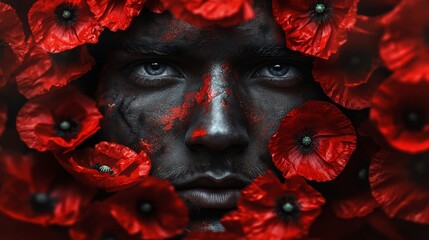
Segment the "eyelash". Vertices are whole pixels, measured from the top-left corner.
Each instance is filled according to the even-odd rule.
[[[271,61],[271,62],[260,64],[252,74],[250,78],[254,81],[261,84],[275,87],[279,87],[290,88],[298,86],[302,83],[305,78],[303,71],[304,66],[302,66],[298,63],[293,63],[281,61],[274,61],[276,62]],[[284,76],[264,76],[259,72],[264,71],[269,72],[268,68],[276,65],[282,65],[287,67],[288,69]]]
[[[177,83],[179,78],[183,78],[183,76],[177,68],[173,66],[174,64],[154,60],[152,61],[138,62],[131,65],[131,73],[129,77],[131,81],[139,86],[150,87],[161,87],[172,84]],[[165,65],[166,69],[159,76],[155,75],[151,75],[146,68],[149,64],[153,64],[155,63]],[[164,74],[167,70],[174,72],[174,74]],[[143,70],[144,74],[141,73]]]

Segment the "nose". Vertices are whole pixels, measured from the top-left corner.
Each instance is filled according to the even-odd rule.
[[[249,143],[249,139],[244,112],[237,100],[233,91],[232,75],[227,65],[216,64],[211,67],[209,74],[204,77],[204,82],[197,95],[197,101],[199,105],[196,111],[196,116],[192,118],[191,123],[185,137],[185,142],[188,148],[195,150],[202,150],[214,152],[239,152],[245,149]]]

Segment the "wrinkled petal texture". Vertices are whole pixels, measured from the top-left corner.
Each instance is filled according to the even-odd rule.
[[[4,86],[9,79],[13,72],[19,65],[22,61],[27,51],[27,45],[25,42],[25,37],[21,20],[18,17],[15,11],[12,7],[7,4],[0,2],[0,87]]]
[[[328,19],[320,23],[311,18],[310,13],[315,1],[311,0],[290,0],[286,1],[280,0],[273,0],[273,13],[278,24],[280,24],[284,31],[286,36],[286,43],[287,47],[293,50],[302,52],[307,55],[328,59],[331,55],[336,53],[339,47],[347,42],[347,31],[355,25],[357,8],[357,0],[334,0],[326,1],[327,6],[332,9]]]
[[[149,174],[151,163],[149,158],[145,152],[142,152],[138,154],[128,147],[115,143],[101,142],[92,149],[77,150],[65,155],[60,156],[56,155],[59,161],[66,170],[82,182],[91,186],[104,189],[108,191],[116,191],[125,189],[137,183]],[[113,171],[112,173],[99,171],[96,167],[97,166],[107,166]]]
[[[21,109],[18,114],[16,121],[16,126],[21,139],[29,147],[39,151],[58,150],[71,151],[86,139],[95,133],[99,128],[99,122],[102,116],[96,107],[96,102],[82,94],[77,90],[73,88],[69,88],[53,92],[28,101]],[[61,137],[56,128],[58,122],[71,117],[79,126],[71,137]]]
[[[380,53],[385,63],[390,69],[395,70],[407,68],[415,64],[420,64],[427,67],[429,63],[429,16],[427,13],[427,1],[423,0],[409,0],[405,1],[402,1],[396,8],[383,19],[385,27],[385,32],[380,45]]]
[[[83,207],[87,205],[94,195],[95,191],[72,182],[58,165],[51,159],[45,155],[36,158],[32,155],[23,155],[14,154],[12,155],[7,155],[2,162],[2,176],[7,176],[2,182],[0,204],[0,211],[15,219],[40,225],[71,225],[76,222]],[[55,201],[53,209],[50,211],[39,212],[33,209],[30,203],[31,196],[36,193],[43,193],[48,194]]]
[[[273,175],[265,175],[257,178],[248,186],[242,190],[242,194],[238,203],[238,216],[246,236],[255,239],[300,239],[306,235],[310,226],[315,219],[321,212],[321,207],[325,202],[323,196],[306,183],[302,178],[298,177],[287,179],[285,183],[281,184],[277,178]],[[289,222],[281,220],[276,212],[277,199],[285,195],[294,196],[300,212],[297,219]]]
[[[429,165],[427,154],[421,161],[425,162],[426,169],[425,180],[416,178],[411,167],[416,160],[409,156],[391,151],[385,150],[379,152],[373,157],[370,168],[369,176],[372,193],[376,200],[380,203],[382,207],[389,216],[401,218],[410,221],[427,224],[429,223],[429,191],[427,187],[429,182],[427,171]]]
[[[329,60],[319,59],[315,60],[313,66],[313,75],[315,80],[320,83],[325,93],[329,97],[335,102],[348,109],[359,110],[370,107],[372,95],[380,84],[386,77],[385,71],[381,70],[382,63],[378,53],[378,48],[380,37],[381,27],[375,27],[379,24],[373,19],[360,17],[357,23],[350,32],[350,36],[348,41],[340,50],[340,52],[333,56]]]
[[[94,17],[85,0],[39,0],[34,3],[29,12],[28,17],[29,24],[35,40],[45,50],[49,52],[56,53],[74,48],[74,47],[88,43],[92,43],[94,44],[98,42],[98,38],[101,33],[103,28]],[[77,6],[77,17],[72,25],[64,24],[58,24],[57,20],[58,16],[55,15],[56,8],[63,3],[70,3]]]
[[[254,12],[252,6],[253,0],[176,0],[161,0],[163,6],[173,14],[177,18],[199,27],[204,27],[216,25],[226,27],[236,25],[254,18]]]
[[[94,13],[95,17],[100,23],[101,25],[110,29],[111,31],[124,30],[129,26],[133,18],[139,14],[143,7],[145,0],[87,0],[90,10]]]
[[[173,186],[166,180],[162,180],[152,176],[143,179],[138,185],[120,192],[108,199],[108,204],[110,204],[111,213],[118,222],[121,225],[126,229],[129,234],[135,234],[140,233],[143,239],[162,239],[171,237],[180,234],[187,225],[189,220],[188,215],[188,210],[185,204],[174,190]],[[135,207],[143,201],[153,204],[156,211],[153,216],[142,218],[137,211]]]
[[[370,119],[375,122],[379,130],[384,136],[387,142],[396,149],[413,154],[423,152],[429,150],[429,107],[427,94],[429,91],[429,78],[420,79],[418,83],[414,76],[421,76],[417,70],[408,72],[398,72],[393,75],[386,81],[382,84],[374,95],[372,101],[372,107],[370,111]],[[404,117],[414,111],[418,112],[422,121],[418,129],[414,129],[409,127]]]
[[[46,52],[41,48],[35,45],[34,45],[28,54],[27,54],[20,70],[16,77],[16,81],[18,86],[18,91],[27,98],[32,98],[46,93],[49,91],[60,88],[67,85],[68,83],[81,77],[95,65],[95,61],[89,54],[86,46],[79,47],[71,50],[55,54]]]
[[[310,180],[321,181],[328,181],[334,179],[343,169],[346,165],[356,147],[356,137],[354,129],[349,119],[337,108],[333,105],[327,102],[315,101],[308,101],[299,108],[293,110],[287,114],[280,124],[279,128],[271,139],[268,146],[271,153],[274,164],[282,173],[285,178],[289,178],[295,175],[300,175]],[[313,129],[316,133],[312,138],[315,143],[314,148],[309,152],[303,152],[297,142],[296,135],[306,129]]]

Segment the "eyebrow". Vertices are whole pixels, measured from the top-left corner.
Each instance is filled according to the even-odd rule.
[[[117,44],[114,45],[113,48],[115,51],[128,52],[126,53],[137,54],[152,54],[169,56],[173,55],[177,55],[183,52],[183,46],[168,44],[156,42],[146,42],[143,41],[139,42],[124,42]]]
[[[293,51],[289,49],[284,46],[282,46],[272,43],[274,44],[269,44],[261,46],[247,46],[242,49],[239,53],[241,55],[248,56],[269,57],[277,56],[281,57],[282,56],[293,55],[294,53]]]

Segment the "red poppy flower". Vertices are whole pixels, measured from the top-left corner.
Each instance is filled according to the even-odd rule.
[[[87,97],[74,88],[66,88],[33,99],[27,102],[21,109],[18,114],[16,122],[18,132],[22,141],[26,143],[28,147],[41,151],[52,150],[60,150],[71,151],[86,139],[95,133],[99,128],[99,122],[102,116],[96,107],[96,102]]]
[[[236,25],[254,18],[254,12],[252,6],[253,0],[180,0],[161,0],[164,7],[170,11],[177,18],[188,22],[196,26],[204,27],[208,26],[217,25],[225,27]]]
[[[336,216],[340,218],[347,218],[362,217],[367,215],[372,212],[379,205],[372,195],[370,189],[368,176],[369,164],[372,155],[377,152],[378,148],[372,140],[368,138],[358,138],[358,148],[354,153],[350,161],[338,177],[330,183],[331,184],[329,195],[332,199],[331,203]]]
[[[77,46],[87,43],[97,43],[99,35],[100,35],[103,29],[94,17],[89,8],[85,0],[39,0],[34,3],[29,12],[28,15],[29,24],[35,40],[46,51],[55,53],[71,49]]]
[[[299,108],[293,110],[287,114],[280,124],[280,127],[271,139],[268,146],[271,153],[274,164],[283,174],[286,179],[298,174],[310,180],[321,181],[326,181],[334,179],[344,168],[356,147],[356,137],[354,129],[349,119],[337,108],[333,105],[327,102],[315,101],[308,101]]]
[[[0,136],[2,135],[5,129],[5,127],[7,120],[7,109],[6,105],[0,104]]]
[[[427,94],[429,91],[429,77],[415,78],[417,76],[421,76],[418,69],[412,69],[411,71],[403,72],[401,71],[396,73],[390,78],[382,84],[374,95],[372,101],[372,107],[370,113],[371,120],[375,122],[388,143],[395,148],[408,153],[417,153],[429,150],[429,108]],[[421,79],[418,83],[416,79]]]
[[[141,239],[137,236],[130,236],[118,223],[109,212],[109,205],[102,203],[96,203],[89,206],[87,211],[76,224],[71,227],[69,231],[70,238],[73,240],[136,240]]]
[[[26,57],[16,77],[16,81],[18,86],[18,91],[27,98],[31,98],[45,93],[51,90],[63,87],[73,80],[77,79],[87,72],[95,65],[95,61],[89,54],[86,46],[79,47],[71,50],[59,53],[48,53],[34,44]]]
[[[94,13],[95,17],[100,23],[103,27],[108,27],[111,31],[124,30],[129,26],[133,18],[139,14],[143,7],[143,5],[146,0],[87,0],[91,11]]]
[[[10,6],[4,3],[0,3],[0,87],[4,86],[14,71],[19,65],[22,61],[25,54],[27,50],[27,46],[25,42],[25,36],[23,30],[22,23],[18,17],[14,9]]]
[[[147,176],[151,167],[151,163],[149,158],[146,153],[142,151],[138,154],[128,147],[115,143],[101,142],[93,148],[88,148],[81,150],[77,150],[65,155],[57,154],[60,163],[68,172],[84,183],[94,187],[106,189],[108,191],[118,191],[129,187],[137,183]]]
[[[321,194],[308,185],[302,178],[296,177],[289,179],[283,184],[273,175],[269,175],[261,176],[256,179],[248,186],[242,190],[242,194],[238,203],[238,218],[240,219],[241,225],[247,237],[254,239],[300,239],[306,235],[311,224],[320,213],[321,207],[325,201]]]
[[[68,239],[67,233],[68,232],[61,228],[47,228],[42,226],[36,225],[29,223],[27,223],[10,218],[0,213],[0,239],[5,240],[30,240],[28,239],[35,240],[44,240],[51,239],[60,240],[64,240]]]
[[[427,153],[423,155],[407,155],[392,151],[382,150],[374,156],[371,162],[369,173],[369,178],[371,186],[371,190],[373,195],[388,215],[404,219],[410,221],[427,224],[429,223],[429,190],[427,186],[429,186],[429,157]]]
[[[143,239],[158,239],[171,237],[181,233],[188,223],[188,211],[186,206],[174,190],[173,186],[169,184],[166,180],[162,180],[155,177],[150,176],[143,179],[140,184],[129,189],[119,192],[107,200],[110,205],[111,212],[115,219],[126,229],[129,234],[135,234],[140,233]]]
[[[388,13],[394,9],[396,5],[400,3],[402,1],[400,0],[379,0],[375,1],[371,0],[360,0],[358,4],[358,14],[375,17],[376,16],[381,16]]]
[[[385,32],[380,45],[380,52],[383,59],[388,67],[393,70],[397,70],[415,64],[421,64],[426,67],[429,63],[429,16],[427,13],[427,0],[408,0],[406,1],[402,1],[393,11],[384,18]]]
[[[76,221],[82,208],[87,205],[94,195],[95,191],[73,182],[55,161],[46,154],[38,156],[28,155],[24,156],[17,154],[7,154],[3,153],[1,164],[1,168],[2,182],[0,190],[0,211],[15,219],[40,225],[50,225],[54,224],[63,225],[71,225]]]
[[[328,60],[316,59],[313,65],[313,75],[315,80],[320,83],[326,95],[334,101],[342,106],[350,109],[357,110],[370,107],[372,95],[380,84],[386,77],[385,71],[381,70],[382,62],[378,53],[378,47],[381,34],[381,28],[375,19],[364,17],[359,17],[356,25],[350,32],[350,36],[348,42],[343,46],[339,52]]]
[[[347,41],[347,31],[352,28],[356,20],[357,4],[358,0],[291,0],[287,1],[279,0],[273,0],[273,13],[277,22],[280,24],[285,32],[287,45],[290,49],[301,52],[305,54],[326,59],[331,55],[336,53],[338,48]]]

